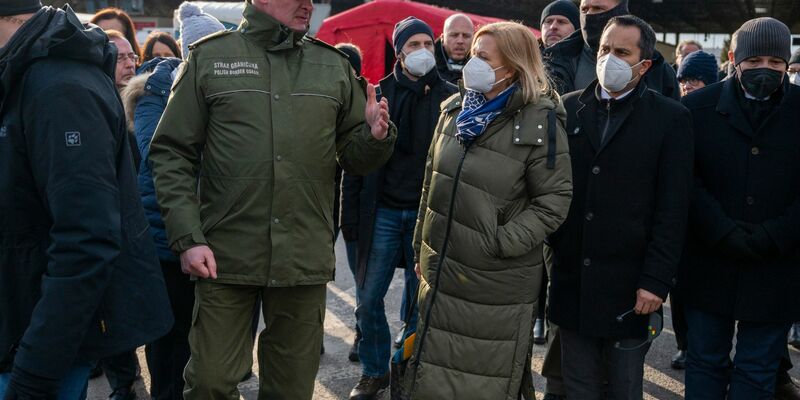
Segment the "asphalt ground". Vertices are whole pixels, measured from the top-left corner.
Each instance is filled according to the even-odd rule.
[[[353,313],[355,305],[355,291],[353,277],[347,265],[344,244],[340,238],[336,246],[336,280],[328,285],[328,294],[324,344],[326,352],[322,357],[314,391],[314,400],[346,400],[350,391],[360,377],[360,364],[351,362],[346,358],[354,337],[355,318]],[[670,314],[665,312],[665,329],[661,336],[654,342],[648,354],[645,367],[644,398],[664,400],[682,399],[684,394],[683,372],[670,369],[670,360],[676,349]],[[386,299],[387,316],[393,332],[397,332],[401,325],[399,312],[403,286],[403,276],[398,269]],[[532,361],[537,399],[542,399],[545,380],[537,373],[541,369],[545,351],[545,346],[535,346]],[[136,383],[138,399],[148,399],[149,376],[144,356],[143,348],[139,348],[138,354],[142,370],[142,379]],[[105,376],[90,381],[88,399],[93,400],[106,399],[110,392]],[[258,383],[255,377],[240,385],[241,398],[248,400],[257,400]],[[790,351],[794,364],[800,366],[800,351],[790,347]],[[800,367],[791,370],[792,377],[796,380],[800,379]],[[259,371],[254,352],[254,372]],[[219,365],[220,369],[224,369],[225,365]],[[383,398],[388,400],[388,394]]]

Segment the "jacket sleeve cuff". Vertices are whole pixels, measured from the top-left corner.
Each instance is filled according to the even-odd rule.
[[[672,284],[666,284],[660,280],[654,278],[650,276],[644,275],[639,280],[638,284],[638,288],[646,290],[654,294],[660,298],[665,302],[672,287]]]
[[[208,245],[208,244],[204,236],[201,232],[195,232],[188,235],[182,237],[172,243],[171,248],[174,251],[179,254],[191,248],[203,245]]]
[[[373,146],[386,146],[387,144],[392,145],[397,135],[397,129],[395,125],[390,121],[386,137],[380,140],[374,137],[371,132],[371,129],[368,123],[364,123],[367,139],[367,143]]]

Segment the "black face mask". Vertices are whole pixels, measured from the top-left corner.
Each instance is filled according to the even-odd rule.
[[[604,29],[609,20],[616,16],[626,15],[629,14],[627,0],[623,0],[615,7],[605,12],[597,14],[587,14],[581,13],[580,16],[581,29],[584,40],[595,53],[599,50],[600,40]]]
[[[741,71],[740,82],[745,91],[752,96],[758,99],[763,99],[768,97],[778,89],[782,83],[782,79],[784,75],[782,72],[767,68],[756,68]]]

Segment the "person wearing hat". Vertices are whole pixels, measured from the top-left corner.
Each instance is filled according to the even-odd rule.
[[[441,78],[436,68],[434,56],[434,35],[429,25],[414,17],[409,17],[396,24],[393,34],[393,44],[397,60],[393,72],[380,81],[380,86],[384,97],[389,101],[391,118],[398,131],[398,138],[393,154],[381,168],[362,178],[345,172],[342,208],[343,231],[348,236],[356,235],[358,241],[357,260],[355,276],[357,304],[356,315],[361,337],[358,347],[358,357],[362,365],[362,377],[349,395],[351,400],[373,400],[388,385],[392,340],[383,302],[397,266],[405,269],[405,281],[404,304],[400,313],[408,332],[416,329],[416,308],[409,304],[415,296],[418,280],[414,272],[413,235],[417,217],[427,157],[442,102],[458,91],[457,87]]]
[[[549,73],[559,94],[564,94],[578,90],[582,90],[589,86],[597,77],[595,70],[601,37],[604,28],[612,17],[630,14],[628,7],[628,0],[580,0],[580,28],[562,40],[544,49],[544,58]],[[656,50],[653,56],[653,64],[648,73],[644,78],[649,88],[674,99],[679,99],[679,89],[674,70],[665,60],[662,54]]]
[[[698,51],[689,54],[682,61],[678,69],[677,76],[681,90],[681,96],[684,96],[693,91],[718,82],[718,67],[716,57],[708,53],[702,51]]]
[[[800,124],[800,87],[790,84],[786,73],[791,54],[791,33],[785,24],[773,18],[758,18],[747,21],[733,35],[728,57],[736,72],[728,79],[685,96],[681,101],[691,112],[695,132],[695,184],[689,220],[689,231],[683,264],[678,279],[678,290],[684,299],[688,330],[688,352],[686,366],[686,398],[703,399],[744,399],[772,399],[776,389],[776,374],[786,350],[786,335],[792,323],[800,319],[800,265],[797,249],[800,243],[800,186],[791,183],[800,181],[800,138],[797,134]],[[734,334],[736,341],[734,359],[730,359]]]
[[[435,52],[437,68],[441,77],[450,83],[457,84],[462,77],[462,70],[470,58],[470,50],[475,28],[472,20],[467,14],[457,13],[451,15],[445,20],[441,37],[435,43]]]
[[[90,371],[97,360],[131,350],[165,335],[173,323],[166,289],[137,190],[136,173],[123,111],[114,81],[117,50],[98,26],[84,26],[70,8],[42,7],[39,0],[7,0],[0,3],[0,125],[0,265],[0,399],[83,399]]]
[[[574,32],[580,28],[580,14],[578,8],[572,0],[556,0],[546,6],[542,12],[540,22],[542,40],[544,47],[549,47],[569,36]]]

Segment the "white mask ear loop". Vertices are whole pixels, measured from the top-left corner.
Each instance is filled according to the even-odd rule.
[[[639,62],[631,66],[630,65],[631,73],[633,75],[633,68],[647,60],[644,60],[644,59]],[[633,76],[632,75],[632,79],[625,83],[625,87],[626,86],[632,82],[637,79],[638,76]]]

